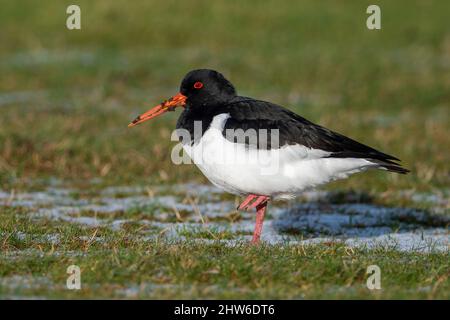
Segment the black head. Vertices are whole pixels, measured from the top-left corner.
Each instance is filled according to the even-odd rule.
[[[182,81],[180,88],[180,93],[187,97],[186,102],[187,107],[193,108],[217,105],[228,101],[236,96],[236,91],[232,84],[220,73],[214,70],[206,69],[198,69],[189,72]]]
[[[195,110],[203,113],[209,110],[214,110],[205,107],[216,107],[231,100],[236,96],[236,92],[233,86],[223,75],[216,71],[207,69],[198,69],[190,72],[185,76],[181,84],[180,92],[174,96],[142,114],[132,121],[129,125],[131,127],[161,115],[168,111],[172,111],[176,106],[185,106],[186,110]]]

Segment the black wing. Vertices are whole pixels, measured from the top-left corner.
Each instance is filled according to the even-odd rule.
[[[259,141],[259,135],[256,137],[257,147],[262,148],[277,148],[288,145],[300,144],[310,148],[323,150],[332,153],[327,157],[344,158],[364,158],[380,164],[380,166],[392,171],[400,173],[406,173],[410,171],[403,168],[395,161],[400,161],[398,158],[381,152],[375,149],[328,129],[313,123],[289,110],[275,104],[263,101],[256,100],[249,98],[239,97],[239,99],[231,103],[227,107],[227,112],[230,113],[230,117],[226,122],[223,133],[226,138],[226,129],[241,129],[245,131],[249,129],[253,129],[257,132],[261,129],[267,129],[268,135],[267,142],[263,141]],[[274,146],[271,142],[270,129],[278,129],[279,143]],[[244,143],[251,144],[250,139]]]

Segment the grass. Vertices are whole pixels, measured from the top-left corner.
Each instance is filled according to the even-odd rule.
[[[219,242],[201,243],[193,241],[173,242],[154,240],[145,241],[123,230],[93,229],[76,227],[72,224],[29,221],[22,211],[9,209],[1,213],[1,231],[8,236],[1,242],[0,296],[22,296],[56,298],[180,298],[191,298],[200,299],[223,298],[279,299],[318,298],[346,299],[353,298],[376,299],[401,298],[448,299],[450,290],[448,278],[448,254],[437,254],[404,253],[383,248],[370,249],[350,249],[342,245],[331,243],[319,246],[281,245],[255,247],[243,242],[232,245],[224,245]],[[367,266],[377,264],[382,269],[382,290],[371,291],[365,286]],[[67,277],[66,268],[73,264],[80,266],[82,273],[82,289],[78,291],[67,290],[65,284]],[[50,234],[60,234],[59,243],[43,240]],[[226,235],[213,230],[213,234],[202,231],[205,237]],[[34,284],[15,288],[18,281]]]
[[[234,238],[234,233],[227,230],[221,230],[216,227],[199,227],[195,228],[182,228],[178,233],[179,235],[188,239],[193,238],[205,239],[214,240],[228,240]]]
[[[336,191],[335,202],[347,201],[348,190],[354,190],[359,200],[392,206],[412,206],[429,210],[430,204],[396,196],[399,189],[448,196],[450,181],[450,112],[450,57],[449,2],[427,1],[412,4],[406,1],[378,1],[382,11],[382,30],[369,32],[365,25],[367,1],[336,3],[332,1],[293,1],[281,4],[277,1],[148,1],[139,5],[125,1],[78,1],[82,11],[82,31],[70,31],[65,28],[66,10],[71,1],[41,1],[21,0],[2,3],[0,19],[0,190],[17,193],[43,189],[56,181],[59,185],[77,188],[77,198],[89,199],[104,187],[120,185],[166,186],[191,181],[207,183],[195,166],[171,164],[170,155],[174,143],[169,140],[177,115],[172,113],[155,122],[128,130],[127,125],[136,115],[177,92],[180,80],[191,69],[205,67],[221,70],[236,86],[240,94],[272,101],[286,106],[307,118],[400,158],[411,172],[407,177],[372,171],[325,187]],[[0,296],[41,296],[51,298],[125,297],[160,298],[449,298],[449,253],[427,253],[401,252],[387,248],[351,250],[340,244],[302,246],[266,245],[256,248],[244,244],[224,245],[217,241],[199,243],[189,238],[228,239],[229,235],[218,230],[186,230],[187,242],[171,242],[159,237],[146,239],[135,221],[152,217],[159,206],[141,206],[107,216],[133,220],[119,230],[83,227],[67,222],[31,218],[29,210],[1,205],[0,213]],[[80,265],[83,276],[83,290],[75,292],[65,289],[66,267],[71,264]],[[365,287],[366,267],[375,263],[382,269],[383,291],[370,291]],[[15,277],[43,280],[30,287],[4,285]],[[83,216],[96,216],[101,213],[86,211]],[[51,241],[54,234],[59,236],[57,244]],[[114,197],[127,197],[119,192]]]

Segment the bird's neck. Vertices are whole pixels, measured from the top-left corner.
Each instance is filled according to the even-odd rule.
[[[222,113],[227,112],[227,106],[225,103],[224,105],[214,106],[202,106],[201,108],[197,108],[187,105],[181,114],[177,122],[176,130],[185,130],[185,135],[189,134],[191,143],[195,143],[207,131],[210,126],[212,121],[215,116]]]

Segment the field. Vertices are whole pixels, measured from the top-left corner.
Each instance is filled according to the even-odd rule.
[[[19,1],[1,3],[0,23],[0,298],[188,298],[389,299],[450,299],[449,225],[450,221],[450,30],[448,22],[449,3],[445,1],[377,1],[382,11],[382,30],[366,29],[366,9],[370,2],[296,1],[146,1],[138,4],[130,1],[76,1],[81,8],[82,30],[67,30],[66,24],[68,1]],[[273,203],[263,233],[263,246],[248,246],[255,214],[235,211],[240,199],[213,188],[194,165],[173,165],[170,155],[175,142],[169,141],[178,113],[170,113],[156,121],[131,129],[126,126],[134,117],[178,92],[180,80],[188,70],[205,67],[221,71],[234,83],[240,94],[282,104],[313,121],[400,158],[411,174],[403,176],[378,171],[364,173],[331,184],[289,203]],[[67,267],[74,264],[81,268],[81,291],[66,288]],[[369,290],[365,284],[369,265],[380,266],[382,290]]]

